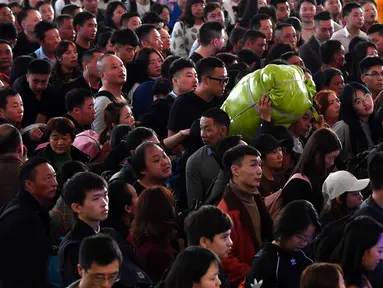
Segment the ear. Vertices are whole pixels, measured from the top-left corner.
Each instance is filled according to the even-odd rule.
[[[221,136],[222,135],[224,136],[228,134],[227,127],[226,126],[221,126],[220,129]]]
[[[97,73],[99,74],[101,79],[105,78],[104,77],[104,73],[102,72]]]
[[[144,48],[150,46],[148,42],[146,40],[142,40],[141,43],[142,47]]]
[[[82,279],[84,272],[84,271],[81,265],[79,263],[77,266],[78,275],[79,274]]]
[[[134,150],[130,150],[130,155],[133,156],[134,152]]]
[[[238,176],[238,166],[236,165],[232,165],[230,168],[233,176]]]
[[[204,248],[208,248],[209,239],[208,239],[205,237],[201,237],[199,241],[199,245]]]
[[[33,185],[34,183],[30,180],[25,180],[25,188],[29,190],[33,190],[32,187],[33,189]]]
[[[75,213],[79,214],[81,211],[80,207],[82,206],[77,203],[73,203],[71,204],[71,208]]]
[[[0,117],[4,117],[5,115],[5,109],[1,108],[0,109]]]
[[[361,74],[361,80],[364,84],[366,82],[365,79],[366,79],[366,75],[365,74]]]
[[[124,208],[125,212],[129,214],[132,214],[132,211],[131,206],[127,205],[125,205]]]
[[[75,27],[75,30],[76,34],[80,31],[81,27],[81,26],[77,24]]]
[[[79,115],[81,110],[77,107],[76,106],[73,110],[73,113],[77,115]]]
[[[178,83],[178,80],[176,78],[172,78],[173,87],[174,85],[175,87]]]
[[[339,196],[337,197],[336,198],[336,202],[340,204],[342,204],[342,202]]]

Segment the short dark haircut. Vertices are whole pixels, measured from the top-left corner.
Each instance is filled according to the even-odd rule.
[[[74,14],[76,10],[82,8],[77,5],[73,4],[67,4],[69,5],[65,5],[61,10],[61,14],[63,15],[64,14],[69,15],[73,17],[74,17]]]
[[[219,22],[214,21],[212,22],[207,22],[203,24],[199,31],[198,35],[201,46],[208,46],[212,40],[218,38],[222,37],[222,32],[225,28],[223,24]]]
[[[12,96],[18,95],[18,92],[10,88],[8,88],[2,87],[4,88],[0,88],[0,109],[4,109],[5,110],[7,102],[9,97],[14,97]]]
[[[113,31],[107,30],[102,32],[101,32],[99,36],[98,37],[96,47],[99,49],[105,49],[107,45],[113,34]]]
[[[13,23],[9,22],[4,22],[0,23],[0,39],[7,40],[12,40],[17,39],[17,31],[16,27]]]
[[[14,1],[12,2],[11,2],[7,5],[12,11],[12,8],[17,7],[21,9],[22,9],[23,6],[18,2]]]
[[[336,40],[329,40],[320,46],[320,56],[323,64],[329,64],[333,61],[334,55],[340,53],[342,45],[341,42],[340,42]]]
[[[45,33],[49,31],[49,30],[56,29],[56,28],[55,24],[45,20],[42,21],[36,24],[34,31],[34,33],[38,41],[44,42],[45,38]]]
[[[250,22],[250,28],[255,30],[259,30],[261,26],[261,21],[267,20],[271,20],[270,16],[266,14],[262,13],[261,14],[257,14],[253,16]]]
[[[35,9],[39,10],[41,6],[46,5],[44,4],[49,4],[53,9],[53,7],[50,1],[48,0],[45,0],[37,2],[36,6],[35,4]]]
[[[91,19],[96,19],[96,16],[93,14],[87,11],[84,11],[79,13],[74,17],[73,21],[73,25],[76,31],[77,31],[77,26],[78,24],[81,28],[85,23],[85,22]]]
[[[216,57],[221,60],[225,63],[226,67],[230,65],[235,64],[236,61],[238,61],[238,59],[237,55],[230,53],[226,52],[223,52],[216,54]]]
[[[159,95],[163,95],[167,96],[172,90],[172,85],[170,81],[166,79],[160,78],[159,78],[155,80],[153,85],[152,88],[152,93],[154,96]]]
[[[22,189],[25,189],[25,181],[28,180],[35,181],[36,173],[35,168],[42,164],[50,164],[49,161],[44,158],[36,156],[30,158],[21,166],[19,174],[19,179],[20,185]]]
[[[320,11],[322,12],[318,12],[314,17],[315,26],[319,26],[319,22],[321,21],[325,21],[332,20],[332,17],[330,12],[328,11]]]
[[[39,59],[35,59],[29,63],[27,71],[28,74],[39,74],[46,75],[50,74],[52,70],[51,65],[47,60]]]
[[[381,152],[375,152],[370,155],[368,159],[368,176],[370,180],[372,190],[373,190],[377,191],[382,189],[383,187],[383,178],[381,174],[382,174],[383,164],[383,152],[379,151]]]
[[[161,66],[161,77],[165,79],[169,79],[171,81],[172,78],[169,78],[170,68],[175,61],[181,58],[181,57],[174,55],[169,55],[164,61]]]
[[[140,17],[138,13],[136,12],[126,12],[128,13],[124,13],[121,17],[121,21],[120,19],[121,23],[120,22],[121,26],[124,22],[129,20],[130,18],[135,17]]]
[[[281,55],[280,59],[288,61],[291,57],[296,56],[300,57],[299,53],[298,53],[294,51],[290,51],[288,52],[287,52]]]
[[[121,264],[123,260],[123,256],[121,251],[117,243],[111,236],[100,233],[95,235],[84,238],[81,243],[79,251],[79,263],[84,270],[86,271],[90,269],[93,263],[94,263],[100,266],[106,266],[110,264],[116,260]]]
[[[287,0],[271,0],[269,4],[275,7],[276,9],[277,7],[278,4],[282,4],[288,2]]]
[[[218,208],[214,206],[210,205],[205,205],[196,211],[194,211],[187,216],[185,220],[185,230],[189,246],[194,245],[199,246],[201,237],[205,237],[211,241],[214,241],[215,236],[226,232],[232,228],[233,224],[229,216],[224,212]]]
[[[81,172],[68,179],[64,185],[63,192],[63,197],[66,204],[69,208],[74,203],[81,205],[83,205],[86,197],[86,194],[91,191],[107,189],[108,187],[107,182],[100,176],[92,172]]]
[[[285,241],[289,239],[293,235],[302,233],[307,229],[309,225],[313,225],[316,227],[314,237],[320,233],[321,226],[318,215],[315,209],[311,203],[305,200],[298,200],[290,203],[283,208],[279,214],[274,224],[273,231],[274,239],[281,241]]]
[[[231,167],[232,165],[236,165],[240,166],[245,156],[249,155],[253,156],[257,156],[259,157],[261,156],[260,152],[256,149],[250,146],[243,144],[234,147],[228,150],[223,156],[222,162],[225,169],[230,175],[232,177]]]
[[[17,15],[16,19],[19,25],[21,26],[22,21],[26,18],[28,17],[28,13],[31,11],[37,11],[36,9],[29,7],[24,7]]]
[[[78,173],[83,172],[89,171],[88,167],[82,162],[78,161],[72,161],[74,160],[67,162],[61,167],[58,179],[58,185],[59,191],[62,191],[64,185],[66,181]]]
[[[65,95],[65,106],[67,111],[69,112],[73,111],[74,108],[77,108],[82,107],[86,99],[93,98],[92,92],[86,89],[80,88],[75,88],[71,90]]]
[[[378,32],[382,37],[383,35],[383,24],[377,23],[376,23],[372,25],[367,29],[367,35],[368,35]]]
[[[60,15],[55,18],[54,22],[57,26],[58,27],[59,27],[64,24],[65,21],[68,20],[73,20],[73,17],[71,15],[63,14],[61,15]]]
[[[367,73],[370,68],[374,66],[383,66],[383,59],[378,56],[367,56],[359,63],[361,73],[363,74]]]
[[[112,45],[116,45],[122,46],[129,45],[135,47],[139,46],[139,39],[135,32],[127,28],[115,31],[114,30],[111,40]]]
[[[253,42],[260,38],[266,39],[266,38],[265,34],[259,31],[255,30],[249,30],[244,34],[243,39],[243,44],[244,44],[248,41]]]
[[[230,34],[229,41],[233,47],[239,41],[243,39],[243,35],[245,34],[247,30],[245,28],[241,27],[235,27]]]
[[[252,63],[257,62],[257,65],[259,69],[261,65],[261,60],[258,55],[257,53],[250,49],[242,49],[238,54],[238,62],[242,62],[248,64],[246,65],[251,65]]]
[[[222,6],[217,2],[210,2],[212,3],[207,3],[204,8],[203,12],[205,20],[206,19],[207,19],[209,13],[213,11],[218,8],[222,10],[223,10]]]
[[[230,121],[230,119],[226,112],[220,109],[221,108],[214,107],[216,108],[211,108],[202,113],[201,117],[203,117],[213,119],[215,125],[216,124],[217,124],[221,126],[225,126],[227,129],[227,131],[229,131]]]
[[[316,8],[317,6],[317,4],[315,0],[300,0],[298,3],[298,12],[300,9],[302,4],[306,2],[309,3],[313,4]]]
[[[131,165],[134,172],[138,179],[142,179],[144,176],[141,172],[145,170],[146,168],[146,163],[145,159],[146,159],[145,153],[146,155],[146,150],[150,147],[156,147],[156,146],[162,149],[159,145],[153,142],[145,142],[141,144],[135,149],[135,150],[133,155],[131,159]]]
[[[197,62],[196,67],[199,82],[201,82],[203,76],[210,76],[214,71],[214,69],[219,68],[225,68],[225,65],[223,61],[215,57],[210,56],[202,59]]]
[[[72,142],[75,138],[75,126],[73,122],[68,118],[64,117],[54,117],[56,118],[51,118],[48,122],[45,129],[44,134],[48,137],[55,131],[58,133],[63,135],[68,134],[71,136]]]
[[[150,24],[144,24],[139,27],[135,29],[135,33],[136,33],[140,41],[147,40],[147,38],[151,32],[151,31],[156,30],[156,27],[154,25]]]
[[[356,8],[362,9],[362,7],[359,3],[355,2],[348,2],[350,3],[347,3],[343,6],[342,11],[342,16],[345,17],[349,15],[352,11],[354,9],[358,9]]]
[[[90,50],[86,50],[83,54],[82,59],[80,59],[82,63],[84,61],[89,62],[93,59],[94,55],[94,54],[99,53],[104,54],[101,50],[97,49],[88,49]]]
[[[274,6],[270,5],[268,6],[260,7],[258,11],[259,14],[264,14],[269,15],[273,23],[275,23],[277,22],[276,15],[276,8]],[[283,3],[285,3],[284,1]]]
[[[333,67],[325,69],[322,73],[322,77],[323,85],[328,87],[333,77],[337,75],[343,76],[343,74],[339,69],[333,68],[331,68]]]
[[[0,127],[0,155],[17,152],[16,151],[17,147],[22,143],[22,137],[20,132],[17,128],[10,124],[1,124]]]
[[[155,132],[151,129],[146,127],[136,127],[129,133],[125,140],[126,140],[126,147],[129,151],[134,150],[136,150],[138,146],[146,140],[154,136],[157,136]]]

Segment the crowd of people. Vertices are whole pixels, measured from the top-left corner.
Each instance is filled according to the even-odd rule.
[[[117,1],[101,0],[26,0],[22,2],[2,0],[0,4],[0,288],[103,287],[230,288],[383,288],[383,59],[383,25],[378,22],[378,6],[374,0],[351,1],[347,0],[136,0]],[[267,90],[254,105],[261,120],[254,138],[232,133],[233,120],[221,107],[236,85],[268,65],[283,67],[295,65],[306,80],[315,83],[316,93],[310,96],[311,107],[286,127],[275,124],[273,102]]]

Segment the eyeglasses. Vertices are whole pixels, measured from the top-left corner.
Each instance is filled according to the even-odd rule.
[[[208,77],[206,78],[214,80],[219,81],[220,81],[220,85],[222,86],[226,86],[228,83],[230,79],[229,77],[220,78]]]
[[[295,237],[298,238],[299,241],[303,243],[304,242],[308,244],[312,243],[313,242],[318,238],[314,237],[316,238],[311,237],[307,237],[304,235],[300,234],[296,234]]]
[[[101,284],[105,282],[106,281],[108,281],[108,283],[114,283],[119,281],[120,280],[120,276],[119,273],[114,274],[110,275],[100,274],[92,274],[88,273],[90,279],[91,278],[93,282],[93,283],[97,284]]]
[[[364,75],[373,77],[378,78],[379,76],[382,77],[383,77],[383,71],[381,72],[374,72],[376,71],[372,72],[369,74],[365,73],[367,74]]]

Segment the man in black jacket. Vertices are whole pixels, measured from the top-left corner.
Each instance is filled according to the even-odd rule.
[[[57,187],[56,175],[54,169],[45,159],[38,157],[34,157],[29,159],[21,168],[19,177],[20,185],[18,196],[2,208],[0,215],[0,286],[4,288],[27,287],[46,287],[47,281],[47,267],[48,255],[50,250],[49,227],[49,214],[47,209],[50,205],[55,196]]]

